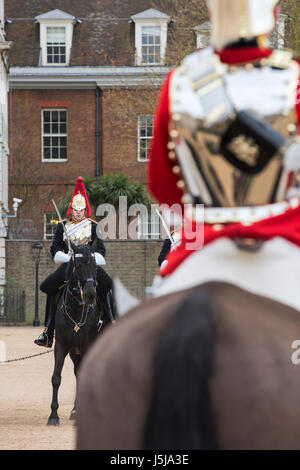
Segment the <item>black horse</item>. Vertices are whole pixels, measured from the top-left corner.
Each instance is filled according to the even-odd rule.
[[[61,374],[66,356],[69,354],[74,364],[74,373],[77,380],[78,368],[83,357],[90,345],[96,338],[101,327],[107,322],[103,316],[103,310],[97,301],[96,286],[97,288],[97,269],[93,245],[81,245],[76,247],[72,242],[71,244],[73,254],[67,268],[67,280],[57,305],[56,315],[55,320],[56,338],[54,351],[55,363],[52,381],[53,393],[51,407],[51,413],[48,419],[48,425],[55,425],[59,424],[59,418],[57,412],[59,406],[58,401],[58,391],[61,381]],[[74,419],[76,414],[76,397],[74,407],[71,412],[70,419]]]

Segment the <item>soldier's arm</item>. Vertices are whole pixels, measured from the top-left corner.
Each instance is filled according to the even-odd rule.
[[[95,248],[95,252],[96,252],[100,253],[104,258],[106,254],[106,248],[105,248],[103,240],[99,237],[98,236],[96,231],[97,225],[97,224],[93,222],[92,225],[92,241],[93,245]]]
[[[171,242],[169,239],[165,239],[163,245],[163,246],[160,253],[158,257],[158,263],[160,267],[161,265],[169,251],[170,251],[171,247]]]
[[[54,258],[57,252],[60,251],[65,253],[68,251],[65,242],[63,241],[63,237],[64,231],[62,223],[59,223],[55,232],[50,250],[52,257]]]

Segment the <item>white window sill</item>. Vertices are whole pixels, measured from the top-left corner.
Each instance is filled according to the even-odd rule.
[[[44,163],[57,163],[66,162],[69,160],[67,159],[55,159],[51,158],[53,159],[42,159],[41,161]]]
[[[64,63],[47,63],[40,65],[44,67],[44,66],[53,67],[51,66],[58,67],[60,66],[65,67],[69,65],[70,64]]]
[[[140,63],[135,66],[139,66],[144,67],[146,66],[148,67],[151,66],[149,67],[154,66],[162,66],[166,65],[162,62],[158,63]]]

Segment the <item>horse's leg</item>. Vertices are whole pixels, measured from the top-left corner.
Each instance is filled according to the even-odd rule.
[[[51,406],[51,413],[48,419],[47,425],[59,425],[59,418],[57,412],[59,406],[58,401],[58,391],[61,381],[61,374],[67,352],[60,346],[59,342],[56,341],[54,350],[55,362],[54,371],[52,377],[52,382],[53,392]]]
[[[69,354],[73,362],[74,366],[74,372],[76,379],[76,393],[75,397],[74,406],[70,414],[70,415],[69,419],[72,420],[76,419],[76,404],[77,386],[77,376],[78,368],[80,364],[82,356],[81,354],[76,354],[72,351],[71,353],[71,350]]]

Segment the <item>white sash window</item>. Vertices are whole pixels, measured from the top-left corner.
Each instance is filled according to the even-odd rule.
[[[149,215],[146,217],[139,217],[138,224],[138,239],[142,240],[149,239],[156,240],[160,240],[161,238],[161,223],[158,215],[154,214],[153,216]]]
[[[198,49],[202,49],[210,45],[211,33],[211,22],[207,21],[193,28],[194,31],[196,35],[196,48]]]
[[[67,109],[42,109],[42,161],[67,161]]]
[[[66,65],[66,27],[47,27],[46,30],[47,30],[46,34],[47,38],[47,64],[59,64]]]
[[[54,212],[46,212],[48,213],[44,213],[44,240],[52,240],[55,232],[57,228],[58,221],[57,218],[57,214]]]
[[[161,60],[161,28],[156,26],[143,26],[141,31],[142,33],[142,64],[160,64]]]
[[[152,137],[153,115],[139,115],[138,118],[138,161],[143,162],[148,161],[149,150],[150,148],[150,144]]]
[[[167,36],[168,24],[171,19],[168,15],[157,10],[151,8],[130,17],[135,24],[135,45],[136,49],[135,60],[135,65],[141,66],[144,65],[163,65],[165,61],[166,48],[167,44]]]
[[[35,18],[40,25],[40,51],[39,66],[68,66],[70,62],[72,43],[74,25],[76,22],[76,18],[68,13],[56,9],[40,15]]]

